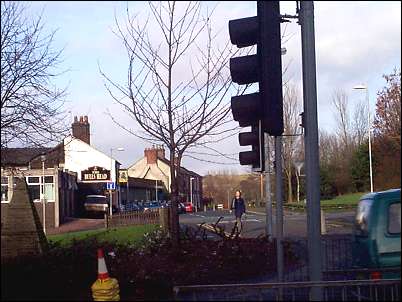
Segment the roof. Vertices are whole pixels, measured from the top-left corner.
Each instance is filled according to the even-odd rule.
[[[54,148],[1,148],[1,167],[8,166],[28,166],[29,162],[36,157],[41,155],[43,153],[47,153]]]
[[[390,197],[396,197],[400,196],[401,192],[401,191],[400,187],[399,189],[391,189],[384,191],[380,191],[376,192],[368,193],[361,197],[361,199],[371,199],[380,198],[385,196]]]
[[[180,167],[180,172],[184,174],[189,174],[193,176],[201,177],[201,175],[200,175],[195,172],[189,170],[183,167]],[[162,158],[158,156],[158,159],[170,166],[170,161],[165,158]]]
[[[131,177],[128,178],[129,184],[129,186],[134,187],[142,188],[146,188],[155,189],[155,180],[139,178]],[[158,187],[163,186],[164,186],[163,182],[159,180],[157,182]],[[124,184],[120,185],[123,186],[124,186]]]
[[[1,167],[25,167],[29,166],[33,169],[38,169],[42,167],[41,155],[43,154],[46,156],[45,161],[45,168],[51,168],[64,162],[64,150],[62,142],[54,147],[30,148],[5,148],[1,149]]]

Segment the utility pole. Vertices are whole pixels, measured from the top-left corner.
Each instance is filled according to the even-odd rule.
[[[265,179],[266,201],[265,206],[266,204],[266,235],[271,239],[273,234],[272,227],[273,223],[272,222],[272,201],[271,194],[270,173],[270,163],[269,142],[269,136],[266,132],[265,135],[265,140],[264,138],[265,146],[265,174],[266,178]]]
[[[282,136],[275,136],[275,153],[276,175],[276,223],[277,261],[278,278],[278,282],[283,282],[283,248],[282,244],[283,238],[283,202],[282,165]]]
[[[321,240],[320,207],[320,189],[319,166],[318,139],[317,102],[316,75],[315,41],[314,26],[314,8],[313,1],[300,1],[300,7],[299,20],[301,27],[302,57],[303,87],[303,96],[305,123],[305,129],[304,133],[305,145],[306,181],[307,195],[307,219],[308,241],[308,252],[310,281],[322,281]],[[316,287],[312,287],[310,299],[313,301],[318,301],[322,300],[322,288]]]

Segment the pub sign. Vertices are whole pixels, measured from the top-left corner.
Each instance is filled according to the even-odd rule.
[[[119,183],[127,183],[128,179],[128,170],[119,170]]]
[[[82,181],[94,181],[92,182],[110,180],[110,171],[98,166],[92,166],[94,167],[90,167],[86,170],[81,171],[81,177]]]

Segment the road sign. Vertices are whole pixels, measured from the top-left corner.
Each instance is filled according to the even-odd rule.
[[[108,182],[107,185],[107,189],[110,190],[115,190],[115,182]]]

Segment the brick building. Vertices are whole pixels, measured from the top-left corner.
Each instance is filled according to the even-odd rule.
[[[76,173],[69,171],[64,171],[62,167],[64,159],[63,154],[63,145],[61,144],[53,148],[6,148],[1,150],[1,220],[3,221],[7,213],[12,196],[16,177],[21,177],[25,178],[28,188],[29,195],[34,204],[42,224],[43,210],[42,200],[45,199],[45,206],[46,228],[52,228],[57,227],[65,221],[67,217],[72,217],[75,213],[75,206],[74,199],[77,188],[76,181],[77,177]]]
[[[57,227],[68,217],[79,217],[83,215],[83,204],[86,195],[95,194],[107,195],[106,183],[111,181],[116,182],[120,163],[114,159],[90,145],[90,127],[87,115],[79,118],[75,117],[72,126],[72,135],[68,136],[59,144],[52,148],[5,148],[1,150],[1,218],[6,215],[13,192],[13,177],[25,177],[31,199],[34,203],[42,222],[42,200],[46,200],[46,227],[50,228]],[[112,192],[113,206],[118,207],[119,190]]]
[[[156,188],[151,199],[156,199],[156,192],[158,192],[158,199],[164,199],[164,195],[171,192],[170,161],[165,156],[165,149],[161,146],[154,146],[151,148],[146,148],[144,151],[144,156],[128,168],[128,177],[139,178],[150,180],[154,180]],[[181,166],[178,179],[179,185],[179,197],[182,202],[191,202],[200,209],[202,206],[202,176]],[[160,180],[160,185],[156,183]]]

